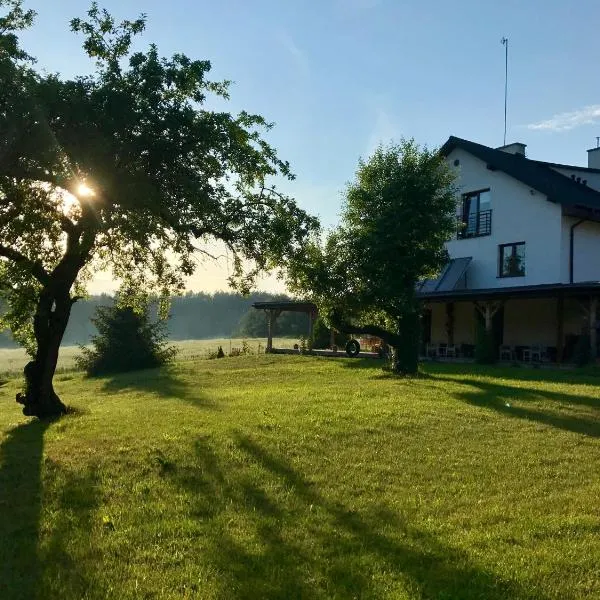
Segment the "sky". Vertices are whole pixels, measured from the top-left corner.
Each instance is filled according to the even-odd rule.
[[[257,112],[276,124],[267,137],[282,158],[290,162],[297,179],[284,187],[304,209],[319,216],[324,227],[337,223],[344,186],[353,177],[359,158],[368,156],[379,144],[406,137],[433,148],[442,145],[451,134],[495,147],[503,144],[504,118],[505,50],[500,39],[508,37],[508,142],[525,142],[529,158],[586,166],[586,150],[595,146],[600,132],[600,45],[596,34],[600,20],[600,3],[596,0],[453,0],[217,0],[100,0],[116,18],[134,18],[143,11],[148,17],[147,29],[136,44],[140,49],[154,42],[164,56],[180,51],[193,58],[211,60],[213,79],[234,81],[227,110]],[[92,71],[92,64],[81,49],[81,39],[69,32],[68,23],[73,16],[84,16],[89,4],[86,0],[25,0],[26,6],[39,12],[35,26],[21,37],[26,50],[38,58],[38,66],[68,77]],[[193,290],[213,291],[226,288],[227,260],[202,265],[187,286]],[[100,275],[90,288],[94,292],[115,288],[108,275]],[[282,285],[272,277],[259,282],[263,289],[280,290]]]

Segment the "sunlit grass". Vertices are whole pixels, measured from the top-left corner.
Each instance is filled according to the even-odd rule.
[[[177,360],[182,361],[206,358],[210,352],[215,352],[221,345],[226,355],[230,354],[232,349],[241,348],[244,341],[248,344],[249,349],[254,353],[264,352],[266,344],[266,339],[260,338],[245,339],[241,338],[216,338],[218,339],[170,341],[178,350]],[[0,348],[0,375],[8,376],[20,373],[25,365],[30,359],[23,348]],[[75,359],[82,352],[78,346],[63,346],[59,353],[58,372],[71,371],[76,369]],[[274,347],[291,348],[297,340],[290,338],[274,338]]]
[[[593,378],[571,373],[518,369],[483,369],[472,366],[428,366],[423,378],[403,380],[384,375],[376,361],[264,355],[218,360],[185,361],[167,369],[88,381],[76,372],[58,375],[57,387],[64,400],[77,412],[48,426],[22,417],[13,399],[19,381],[11,380],[0,389],[0,598],[378,598],[566,599],[600,597],[600,514],[598,510],[600,459],[600,389]]]

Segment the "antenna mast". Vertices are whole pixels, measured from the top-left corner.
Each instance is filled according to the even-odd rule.
[[[507,37],[503,37],[501,40],[502,45],[504,45],[505,49],[505,82],[504,105],[504,145],[506,145],[507,119],[507,95],[508,73],[508,49],[509,41]]]

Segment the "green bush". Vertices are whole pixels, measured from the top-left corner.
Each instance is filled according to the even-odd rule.
[[[493,333],[488,331],[482,326],[478,327],[475,349],[475,361],[479,364],[491,364],[495,363],[497,359],[495,339]]]
[[[113,306],[96,309],[96,317],[92,320],[98,332],[92,339],[92,348],[82,347],[82,354],[77,360],[78,366],[87,372],[87,376],[94,376],[159,367],[173,359],[176,353],[176,348],[166,345],[165,321],[150,322],[147,308],[140,313],[128,307]]]

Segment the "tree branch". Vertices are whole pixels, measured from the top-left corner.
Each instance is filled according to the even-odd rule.
[[[0,245],[0,256],[4,257],[28,269],[37,280],[44,285],[48,283],[50,278],[49,274],[40,263],[31,260],[18,251],[6,246]]]

